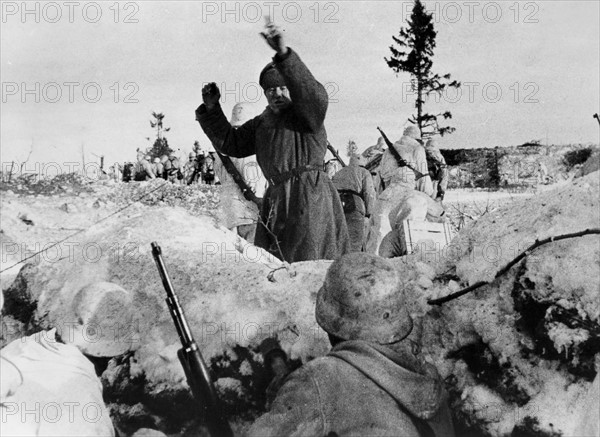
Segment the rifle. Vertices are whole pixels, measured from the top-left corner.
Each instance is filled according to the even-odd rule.
[[[380,154],[379,154],[371,160],[366,164],[365,168],[371,172],[378,167],[381,163],[382,157],[384,155]]]
[[[599,113],[595,113],[593,116],[593,118],[597,119],[597,120],[600,126],[600,118],[598,114]]]
[[[176,295],[167,272],[163,261],[161,247],[155,242],[151,243],[153,257],[157,265],[167,296],[166,301],[183,347],[177,353],[184,370],[188,384],[192,391],[193,395],[201,410],[201,416],[207,426],[212,437],[234,437],[229,424],[222,414],[216,392],[211,380],[208,370],[197,345],[193,338],[182,308]]]
[[[346,165],[345,163],[334,148],[333,147],[328,140],[327,145],[327,147],[329,150],[337,160],[341,163],[342,167],[346,167]]]
[[[398,163],[399,167],[407,167],[415,172],[416,179],[420,179],[426,175],[413,167],[400,156],[400,155],[386,135],[379,127],[377,127],[388,147],[391,153],[394,157]]]
[[[254,192],[246,182],[243,177],[235,166],[230,157],[226,155],[224,155],[218,151],[215,152],[221,160],[226,171],[230,174],[234,181],[238,186],[246,200],[251,201],[256,204],[260,212],[262,206],[262,202],[260,198],[258,198]]]

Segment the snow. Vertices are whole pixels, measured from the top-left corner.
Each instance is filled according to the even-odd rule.
[[[2,270],[33,251],[66,238],[71,245],[57,244],[63,256],[50,256],[50,252],[32,258],[15,281],[18,266],[2,273],[2,290],[9,291],[7,301],[27,296],[38,303],[27,329],[63,325],[71,320],[70,300],[81,286],[97,281],[114,282],[134,293],[136,350],[130,356],[112,361],[102,377],[116,424],[126,429],[131,418],[143,417],[171,436],[178,421],[168,413],[148,412],[161,403],[174,403],[165,393],[187,391],[187,384],[176,352],[181,346],[164,300],[165,296],[150,250],[150,241],[157,241],[162,247],[164,260],[196,340],[207,363],[216,374],[218,392],[248,407],[231,416],[241,429],[260,412],[254,405],[257,387],[247,382],[260,377],[262,360],[257,347],[265,337],[277,336],[287,356],[304,362],[329,351],[327,336],[315,323],[314,303],[330,261],[283,264],[224,227],[224,217],[231,217],[230,205],[219,201],[219,190],[211,186],[200,194],[170,188],[175,199],[156,198],[151,202],[135,204],[99,223],[153,183],[126,186],[100,185],[77,196],[29,196],[2,193]],[[436,365],[451,392],[451,409],[470,418],[478,429],[496,436],[508,435],[529,416],[537,419],[540,431],[569,433],[575,430],[593,378],[594,356],[584,350],[600,320],[600,236],[585,236],[541,246],[501,278],[493,279],[498,270],[534,240],[600,226],[599,172],[535,193],[448,192],[445,205],[473,202],[480,208],[495,202],[476,222],[463,228],[452,244],[456,250],[430,258],[419,254],[390,260],[399,271],[426,360]],[[428,306],[427,299],[442,296],[480,280],[492,282],[476,291],[440,307]],[[540,307],[539,331],[527,329],[528,311]],[[129,390],[145,394],[134,402],[119,394]],[[25,329],[13,318],[15,330]],[[29,225],[20,218],[24,215],[35,224]],[[549,342],[544,356],[542,338]],[[3,314],[3,323],[15,316]],[[91,250],[100,248],[97,260]],[[473,371],[475,365],[483,366],[479,373]],[[479,355],[467,352],[476,346]]]

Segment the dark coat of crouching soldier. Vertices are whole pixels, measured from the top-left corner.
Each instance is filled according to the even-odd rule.
[[[327,142],[324,121],[328,103],[328,96],[324,87],[315,78],[293,50],[285,46],[280,30],[269,22],[263,35],[269,45],[277,52],[272,61],[261,73],[259,81],[266,94],[268,106],[262,114],[234,129],[227,120],[219,104],[220,93],[215,83],[203,87],[203,103],[196,111],[196,118],[216,149],[222,153],[238,159],[256,154],[257,161],[269,184],[264,198],[254,244],[289,262],[319,259],[335,259],[349,250],[348,232],[338,193],[322,166],[327,147]]]
[[[333,347],[328,355],[312,360],[288,376],[279,390],[270,410],[258,419],[249,430],[249,436],[351,436],[453,437],[454,432],[446,395],[437,371],[413,353],[415,343],[407,338],[414,324],[407,310],[397,271],[388,261],[374,255],[363,253],[350,253],[335,261],[328,270],[325,281],[317,296],[316,311],[317,322],[328,334]]]

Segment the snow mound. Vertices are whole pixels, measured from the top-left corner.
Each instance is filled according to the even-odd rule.
[[[181,208],[141,208],[141,212],[123,219],[101,223],[86,232],[76,247],[86,247],[85,251],[73,251],[72,256],[50,261],[43,258],[26,266],[6,293],[8,308],[15,308],[24,302],[29,303],[30,313],[21,317],[31,328],[44,329],[55,326],[63,334],[76,322],[70,306],[75,293],[87,284],[103,281],[115,283],[133,293],[134,322],[125,326],[115,323],[114,330],[137,345],[133,354],[113,360],[104,376],[105,390],[118,426],[123,426],[127,434],[134,424],[171,432],[180,430],[181,421],[191,421],[195,415],[193,404],[189,400],[179,413],[171,416],[174,399],[190,397],[183,371],[177,357],[180,343],[165,302],[165,293],[151,253],[150,242],[157,241],[161,247],[164,260],[195,338],[214,373],[224,398],[230,400],[231,413],[240,416],[247,413],[240,405],[249,410],[262,408],[251,379],[262,369],[258,346],[266,337],[277,336],[283,348],[292,359],[307,359],[327,351],[326,335],[319,330],[314,317],[314,302],[329,262],[299,263],[293,266],[286,265],[217,224],[211,216],[194,217]],[[159,413],[156,408],[171,404],[165,412]],[[150,419],[155,416],[162,416],[161,420]]]
[[[437,307],[430,308],[424,318],[424,342],[427,353],[444,375],[452,396],[458,435],[560,435],[573,435],[582,413],[596,406],[585,404],[585,396],[597,374],[600,352],[600,235],[590,234],[549,243],[538,248],[494,281],[495,273],[538,239],[600,228],[599,173],[595,172],[551,191],[501,207],[483,216],[473,225],[461,231],[449,250],[426,261],[437,268],[437,276],[426,298],[435,298],[446,295],[460,287],[483,281],[490,283],[473,292]]]

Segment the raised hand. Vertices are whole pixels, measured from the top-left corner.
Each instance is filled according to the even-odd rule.
[[[220,97],[220,92],[218,86],[213,82],[206,84],[202,89],[202,94],[203,102],[208,109],[212,109],[216,105],[218,104]]]
[[[271,21],[269,17],[265,17],[266,22],[265,29],[261,34],[267,43],[272,49],[276,51],[278,55],[285,55],[288,50],[283,38],[283,33],[280,28]]]

